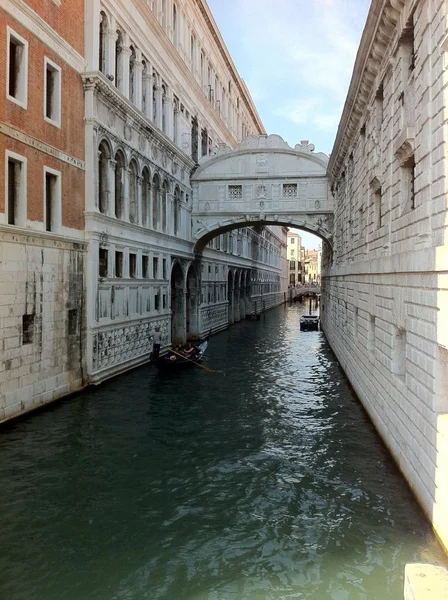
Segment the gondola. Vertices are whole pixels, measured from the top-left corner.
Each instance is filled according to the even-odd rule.
[[[196,353],[190,358],[180,356],[179,353],[171,351],[164,355],[159,357],[155,363],[159,370],[167,372],[170,371],[174,372],[189,367],[194,367],[196,363],[201,363],[208,346],[209,337],[208,337],[200,340],[200,341],[196,346]]]

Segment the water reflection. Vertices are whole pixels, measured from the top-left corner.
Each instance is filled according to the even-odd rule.
[[[0,597],[10,600],[102,599],[201,600],[365,599],[402,597],[402,576],[405,563],[412,560],[442,561],[442,554],[425,520],[351,391],[320,332],[299,332],[299,318],[305,307],[279,308],[257,322],[244,322],[211,339],[209,365],[220,372],[212,375],[199,369],[160,379],[152,368],[144,367],[3,430],[0,439],[1,516],[3,525],[0,564]]]

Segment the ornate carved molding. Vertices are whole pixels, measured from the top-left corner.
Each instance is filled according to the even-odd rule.
[[[332,183],[336,179],[343,166],[349,148],[361,125],[361,120],[364,116],[369,102],[371,98],[378,75],[381,71],[388,50],[394,38],[406,0],[373,0],[358,52],[348,93],[328,167],[328,174]]]
[[[184,153],[166,136],[151,122],[126,98],[111,83],[102,73],[98,72],[82,73],[83,84],[86,91],[92,91],[99,94],[107,99],[109,103],[116,107],[122,111],[127,125],[132,125],[140,130],[139,133],[143,132],[154,137],[158,144],[165,148],[168,148],[170,152],[190,168],[194,168],[194,161]]]

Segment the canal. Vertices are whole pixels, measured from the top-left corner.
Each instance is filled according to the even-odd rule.
[[[244,321],[211,339],[208,363],[214,374],[197,368],[169,378],[160,378],[153,367],[143,367],[0,430],[0,506],[1,524],[0,565],[0,599],[9,600],[242,600],[330,599],[341,600],[402,599],[404,565],[412,561],[442,563],[444,557],[423,515],[347,383],[321,332],[299,332],[299,318],[305,308],[294,306],[275,309],[258,321]]]

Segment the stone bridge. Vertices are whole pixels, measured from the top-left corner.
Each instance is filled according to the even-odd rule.
[[[314,153],[314,146],[306,140],[292,148],[279,136],[275,135],[246,137],[234,151],[226,145],[219,145],[211,155],[204,156],[192,178],[193,191],[192,230],[196,253],[200,254],[209,240],[226,231],[248,226],[278,225],[298,228],[315,234],[332,246],[334,201],[328,185],[326,174],[328,158],[324,153]]]
[[[310,295],[312,294],[317,295],[321,295],[321,286],[314,284],[305,284],[303,285],[295,286],[288,289],[289,298],[293,299],[305,295]]]

